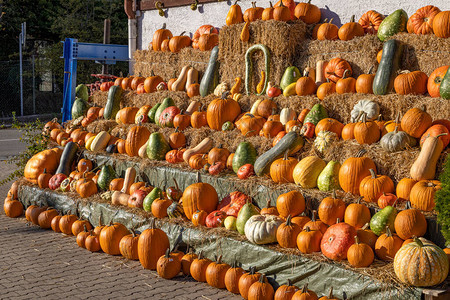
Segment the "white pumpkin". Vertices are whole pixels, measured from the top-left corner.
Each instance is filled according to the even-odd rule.
[[[245,234],[247,238],[251,243],[258,244],[266,244],[273,243],[277,241],[276,234],[278,227],[284,222],[280,217],[272,215],[254,215],[246,222],[244,230]]]
[[[289,108],[283,108],[280,113],[280,122],[281,122],[283,126],[289,121],[291,120],[295,120],[296,118],[296,114],[294,110]]]
[[[358,121],[364,112],[365,114],[366,112],[366,120],[368,121],[372,121],[378,118],[380,110],[378,103],[368,99],[362,99],[354,106],[352,111],[351,112],[351,122],[354,123]]]

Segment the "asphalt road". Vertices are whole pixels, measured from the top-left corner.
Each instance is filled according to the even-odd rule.
[[[2,129],[0,132],[0,161],[8,159],[8,157],[16,155],[25,150],[27,145],[20,141],[22,134],[19,130],[15,129]]]

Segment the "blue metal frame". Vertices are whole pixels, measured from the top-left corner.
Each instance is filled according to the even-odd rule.
[[[128,46],[126,45],[105,44],[83,43],[78,43],[77,39],[70,38],[66,38],[64,42],[63,53],[63,57],[65,62],[64,67],[64,80],[63,97],[62,120],[64,122],[71,119],[71,110],[75,97],[77,70],[77,60],[93,60],[102,64],[114,64],[118,61],[129,61],[128,50]]]

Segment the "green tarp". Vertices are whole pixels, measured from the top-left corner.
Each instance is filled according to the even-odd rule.
[[[307,283],[319,296],[328,294],[329,288],[333,286],[335,296],[342,298],[344,290],[349,299],[420,299],[422,291],[416,288],[398,289],[392,284],[382,284],[373,280],[372,278],[353,271],[337,263],[314,260],[305,256],[283,254],[266,246],[260,246],[252,244],[247,241],[239,241],[231,237],[226,237],[216,234],[213,229],[208,230],[191,227],[184,227],[165,220],[157,220],[157,226],[168,234],[172,248],[177,241],[183,246],[188,242],[197,252],[201,250],[209,259],[215,259],[215,255],[222,255],[225,262],[230,263],[235,259],[242,264],[244,270],[254,265],[258,271],[266,274],[276,289],[279,284],[285,284],[289,278],[292,283],[300,287]],[[111,221],[122,223],[129,228],[134,228],[141,231],[149,227],[151,218],[133,214],[131,209],[124,207],[113,206],[107,203],[83,201],[76,200],[63,193],[40,189],[33,186],[22,185],[19,190],[19,199],[26,207],[32,204],[51,206],[64,213],[77,211],[81,217],[89,220],[94,226],[98,225],[99,217],[105,225]]]

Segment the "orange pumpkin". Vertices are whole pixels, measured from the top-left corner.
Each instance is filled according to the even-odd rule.
[[[316,124],[315,131],[316,136],[322,131],[330,131],[336,133],[339,139],[340,138],[344,125],[340,122],[332,118],[326,118],[321,120]]]
[[[300,19],[307,24],[311,24],[318,23],[320,20],[321,16],[321,12],[319,8],[315,5],[311,4],[311,0],[307,1],[309,2],[302,2],[298,4],[295,8],[294,14],[296,18]]]
[[[206,112],[207,122],[210,128],[216,130],[221,130],[223,123],[229,121],[233,122],[236,118],[241,112],[240,106],[238,102],[228,97],[229,93],[227,92],[222,94],[222,97],[214,100],[209,104]]]
[[[394,193],[394,184],[392,180],[388,176],[384,175],[376,175],[374,169],[369,169],[371,175],[366,177],[362,179],[359,188],[360,195],[364,197],[365,201],[370,202],[376,202],[380,196],[384,193]]]
[[[328,63],[325,69],[325,78],[329,79],[331,81],[336,83],[339,79],[343,78],[345,72],[347,71],[347,76],[351,76],[352,74],[352,69],[350,65],[346,60],[339,58],[332,58]]]
[[[440,97],[440,91],[439,91],[441,83],[449,67],[450,66],[443,66],[438,68],[433,71],[428,79],[427,84],[427,90],[431,97]]]
[[[254,22],[254,21],[262,19],[262,14],[264,10],[262,7],[256,7],[256,1],[254,2],[252,2],[252,7],[247,9],[244,13],[243,18],[245,22]]]
[[[169,48],[172,53],[176,53],[180,51],[183,48],[188,47],[190,46],[192,41],[191,41],[190,37],[184,35],[185,32],[182,32],[179,36],[175,36],[170,39],[169,44]]]
[[[442,38],[446,38],[450,37],[450,11],[446,10],[448,11],[443,11],[438,13],[434,18],[433,23],[433,28],[434,34],[438,37]]]
[[[394,88],[397,94],[403,95],[412,94],[420,95],[426,93],[427,89],[427,85],[428,79],[427,75],[421,71],[412,71],[414,72],[407,71],[403,71],[395,78],[394,83]]]
[[[363,28],[365,33],[368,34],[376,34],[378,30],[379,25],[380,25],[384,18],[384,16],[376,11],[372,10],[368,11],[362,15],[358,22],[362,27]]]
[[[154,51],[160,51],[161,49],[161,45],[163,41],[169,39],[173,37],[173,36],[170,30],[166,29],[165,28],[165,24],[164,22],[163,28],[156,30],[154,34],[153,35],[152,43],[151,44]]]
[[[339,39],[345,41],[351,40],[355,37],[359,36],[363,36],[365,32],[364,31],[363,27],[359,23],[355,22],[355,16],[353,15],[350,20],[350,22],[343,25],[339,28],[338,35]]]
[[[336,84],[328,79],[327,78],[327,82],[323,83],[318,87],[317,92],[317,97],[321,100],[323,100],[325,97],[330,95],[336,92]]]
[[[338,38],[338,34],[339,28],[334,24],[332,24],[333,18],[327,23],[325,23],[321,24],[317,30],[317,39],[320,40],[337,40]]]
[[[437,14],[441,12],[440,9],[432,5],[428,5],[419,9],[410,17],[409,22],[412,29],[415,34],[433,34],[433,24],[434,18]]]

